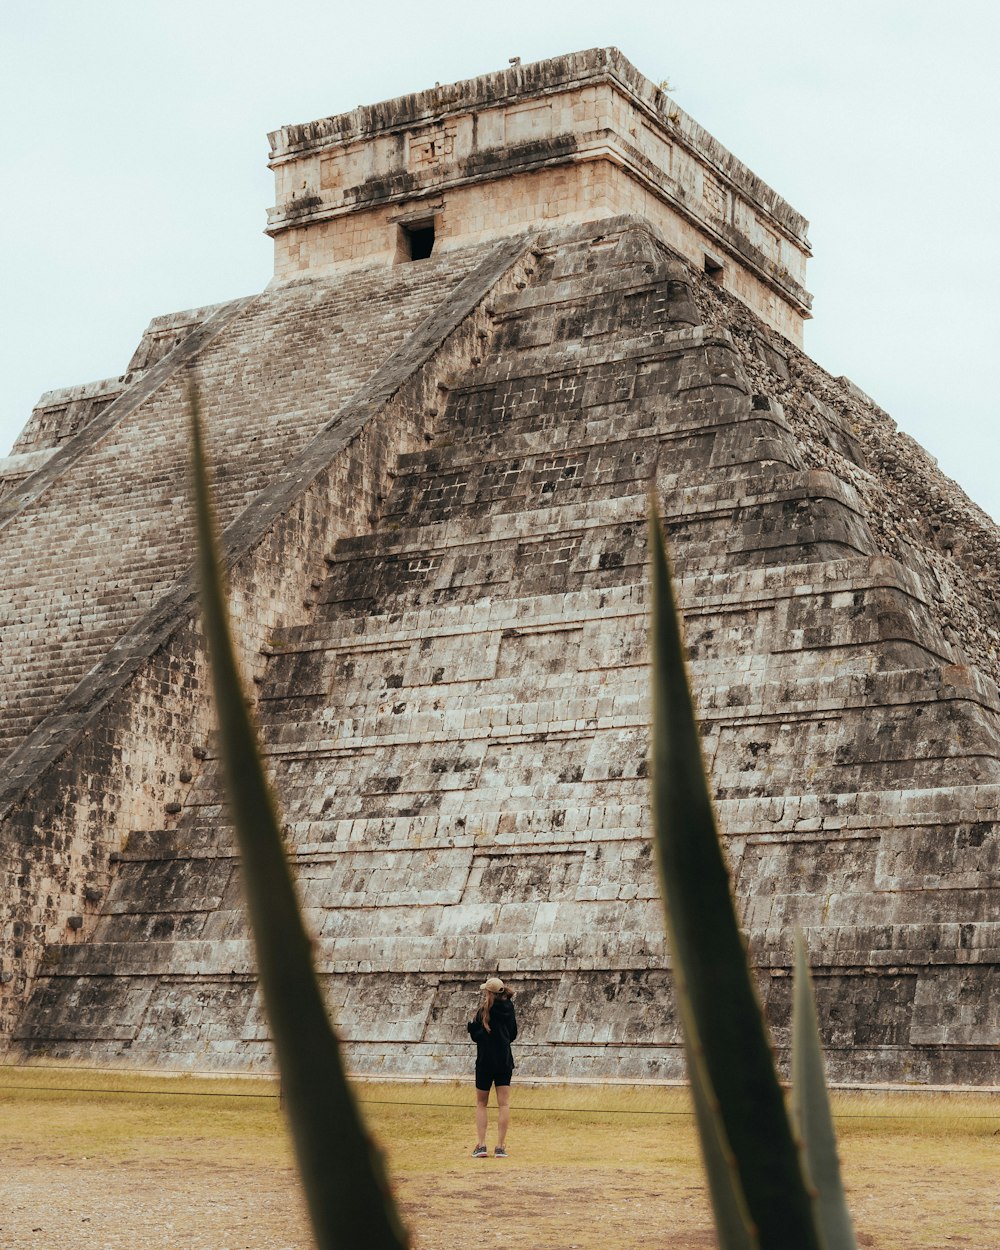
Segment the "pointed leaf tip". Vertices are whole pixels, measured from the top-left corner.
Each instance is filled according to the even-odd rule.
[[[805,942],[801,931],[795,931],[795,972],[793,992],[792,1053],[792,1095],[793,1113],[802,1143],[807,1173],[816,1191],[815,1204],[818,1222],[827,1250],[858,1250],[841,1178],[835,1132],[826,1083],[822,1047]]]

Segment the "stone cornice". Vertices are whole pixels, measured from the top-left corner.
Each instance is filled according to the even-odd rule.
[[[369,141],[378,136],[443,123],[447,118],[482,109],[504,107],[522,99],[547,97],[602,82],[613,82],[653,124],[668,131],[673,142],[677,142],[760,209],[789,236],[808,251],[807,220],[670,99],[668,95],[638,71],[617,48],[597,48],[503,70],[389,100],[311,122],[285,126],[269,134],[271,148],[269,164],[273,168],[308,153],[313,154],[344,145]]]

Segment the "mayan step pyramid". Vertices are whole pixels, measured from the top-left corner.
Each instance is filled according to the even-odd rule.
[[[9,907],[0,950],[0,1043],[10,1057],[202,1070],[261,1070],[272,1063],[216,757],[193,575],[185,390],[193,374],[205,409],[238,638],[325,987],[357,1072],[451,1077],[469,1069],[464,1021],[484,973],[498,971],[517,989],[525,1077],[675,1079],[684,1073],[649,841],[646,507],[655,490],[676,566],[707,764],[752,960],[780,1054],[787,1049],[792,933],[800,925],[810,948],[831,1077],[851,1081],[991,1083],[1000,1030],[997,986],[1000,758],[998,530],[868,396],[804,355],[806,222],[610,48],[513,69],[274,133],[276,280],[259,296],[154,320],[122,378],[45,395],[0,474],[3,882]]]

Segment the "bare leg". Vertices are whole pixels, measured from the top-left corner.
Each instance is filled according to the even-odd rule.
[[[487,1106],[489,1095],[489,1091],[476,1090],[476,1105],[475,1116],[477,1136],[477,1145],[485,1147],[487,1128]]]
[[[502,1149],[505,1145],[505,1141],[510,1119],[510,1086],[496,1086],[496,1092],[498,1107],[498,1132],[497,1145]]]

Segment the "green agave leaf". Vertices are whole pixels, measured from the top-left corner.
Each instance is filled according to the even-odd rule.
[[[803,1144],[808,1174],[817,1191],[818,1220],[828,1250],[858,1250],[842,1184],[833,1123],[825,1078],[824,1062],[805,944],[800,932],[795,935],[795,970],[792,1031],[792,1097],[793,1115]]]
[[[696,1121],[714,1214],[720,1250],[759,1250],[760,1243],[747,1206],[735,1160],[726,1138],[717,1100],[710,1086],[702,1057],[694,1053],[688,1048],[688,1069]],[[677,976],[675,971],[675,991],[680,999],[682,991],[677,990]]]
[[[239,842],[243,885],[255,943],[259,980],[272,1032],[298,1163],[319,1250],[404,1250],[408,1243],[378,1152],[368,1136],[346,1078],[340,1050],[321,995],[270,790],[263,769],[232,646],[216,544],[197,396],[193,387],[189,390],[203,622],[209,647],[227,795]]]
[[[731,1158],[751,1227],[762,1250],[823,1250],[784,1101],[731,897],[728,874],[718,837],[689,687],[663,534],[654,506],[650,520],[653,601],[652,650],[653,747],[652,774],[655,844],[689,1070],[704,1070],[704,1089],[698,1093],[699,1078],[692,1077],[693,1086],[716,1130],[718,1144],[702,1133],[702,1146],[718,1225],[731,1224],[734,1201],[717,1179],[719,1150]]]

